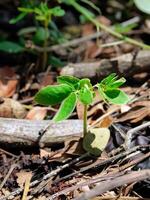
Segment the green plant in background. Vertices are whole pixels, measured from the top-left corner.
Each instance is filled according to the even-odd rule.
[[[43,2],[42,1],[38,7],[29,8],[23,7],[19,7],[18,10],[22,13],[18,16],[22,16],[24,17],[28,14],[34,14],[36,20],[40,22],[42,26],[39,26],[36,33],[35,38],[38,38],[38,40],[43,41],[43,46],[44,48],[43,53],[43,57],[42,68],[45,69],[47,64],[47,58],[48,60],[46,48],[48,45],[48,40],[50,35],[49,33],[49,29],[48,27],[51,22],[52,22],[52,18],[53,16],[58,17],[64,16],[65,12],[60,6],[58,6],[51,8],[48,7],[47,3]],[[20,20],[20,17],[17,17],[17,19],[13,19],[9,22],[11,23],[15,23],[19,20],[18,19]],[[21,18],[22,20],[22,17]]]
[[[125,82],[124,78],[117,79],[115,72],[104,79],[99,83],[93,86],[92,85],[89,79],[85,78],[81,80],[75,77],[69,76],[59,76],[57,79],[58,85],[53,85],[42,88],[35,96],[35,101],[41,104],[46,106],[51,105],[61,104],[60,109],[54,117],[52,121],[57,122],[67,119],[71,114],[75,108],[78,99],[84,105],[83,128],[83,136],[84,134],[83,145],[84,149],[95,155],[99,155],[101,148],[101,146],[105,147],[108,141],[109,137],[109,133],[108,129],[102,130],[102,132],[105,132],[107,138],[105,138],[105,144],[102,145],[102,139],[97,144],[97,136],[98,138],[97,131],[101,129],[94,129],[90,130],[91,132],[88,131],[87,118],[87,111],[88,105],[92,104],[95,94],[95,88],[97,88],[101,97],[102,97],[105,102],[116,104],[124,104],[129,101],[129,97],[121,90],[118,88]],[[93,149],[93,145],[92,147],[93,141],[95,145]],[[94,137],[91,139],[91,135]]]
[[[144,48],[150,49],[150,46],[133,39],[126,36],[125,33],[131,30],[136,26],[136,24],[125,27],[118,25],[114,27],[108,27],[101,23],[95,19],[95,15],[88,9],[84,6],[82,4],[88,5],[93,9],[100,13],[100,10],[89,0],[58,0],[56,3],[59,5],[54,7],[49,8],[48,1],[44,2],[38,0],[34,0],[26,1],[28,0],[23,0],[21,4],[23,6],[18,8],[20,14],[9,22],[12,24],[16,23],[21,20],[28,15],[32,15],[34,20],[35,26],[30,27],[26,27],[22,29],[18,32],[19,42],[17,43],[10,41],[5,40],[0,42],[0,50],[10,53],[20,53],[24,51],[27,51],[37,55],[42,52],[43,56],[42,57],[42,70],[45,70],[49,60],[50,63],[58,63],[63,65],[59,59],[55,57],[48,59],[48,46],[54,44],[58,43],[62,43],[65,41],[53,20],[53,17],[60,17],[64,15],[65,11],[61,7],[62,4],[66,4],[68,7],[72,7],[76,9],[80,14],[80,19],[83,21],[88,21],[92,22],[96,26],[97,30],[101,29],[109,33],[119,39],[137,46]],[[149,0],[134,0],[136,6],[143,12],[150,13],[150,5]],[[28,40],[29,38],[35,46],[33,48],[25,48],[26,41],[25,36]],[[42,46],[44,48],[38,48],[38,46]],[[37,49],[41,49],[40,51]]]

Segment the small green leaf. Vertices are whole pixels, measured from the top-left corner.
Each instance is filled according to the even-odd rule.
[[[19,15],[9,21],[10,24],[14,24],[23,19],[27,14],[28,13],[20,13]]]
[[[79,83],[80,87],[81,88],[85,86],[86,84],[89,88],[92,87],[92,85],[90,81],[90,79],[86,78],[82,79],[81,79]]]
[[[77,78],[72,76],[66,76],[68,75],[64,76],[61,76],[57,77],[57,82],[60,83],[65,83],[70,85],[71,86],[76,87],[80,80],[80,79]]]
[[[38,27],[35,34],[34,39],[36,42],[42,42],[46,40],[44,39],[48,39],[50,34],[49,35],[49,31],[44,29],[43,27]]]
[[[89,87],[82,87],[79,92],[79,96],[78,97],[81,102],[86,105],[88,105],[92,103],[93,99],[93,91],[91,91]]]
[[[134,0],[134,2],[138,9],[145,13],[150,14],[150,0]]]
[[[126,82],[126,79],[122,77],[122,78],[119,79],[115,81],[110,84],[109,83],[106,87],[109,89],[117,89],[118,88]]]
[[[65,12],[63,9],[62,10],[60,6],[57,6],[55,7],[51,9],[50,9],[52,14],[55,16],[59,16],[57,17],[62,16],[66,13]]]
[[[138,24],[136,23],[132,23],[134,24],[130,24],[125,26],[120,24],[116,24],[114,27],[115,31],[119,33],[128,33],[129,32],[136,27],[137,27]]]
[[[35,101],[39,103],[39,104],[46,105],[53,105],[61,103],[73,90],[69,85],[65,84],[61,84],[61,85],[48,86],[41,89],[35,96]]]
[[[2,51],[10,53],[19,53],[24,51],[24,47],[20,46],[19,44],[9,41],[3,41],[1,42],[0,43],[0,51]]]
[[[83,148],[88,152],[96,156],[99,156],[105,148],[106,147],[110,137],[110,132],[108,128],[94,128],[90,129],[88,133],[87,133],[83,139]]]
[[[110,90],[105,90],[107,91],[103,92],[104,96],[104,98],[108,100],[110,103],[116,104],[120,105],[118,104],[125,104],[129,102],[129,98],[128,95],[127,95],[122,91],[118,89],[114,89]]]
[[[58,122],[66,119],[70,116],[74,109],[76,105],[77,98],[75,93],[74,92],[72,93],[65,99],[64,100],[61,105],[59,110],[53,119],[55,122]]]
[[[32,13],[34,10],[31,8],[19,7],[18,9],[19,11],[29,14],[27,13]]]
[[[101,84],[107,85],[115,81],[116,81],[117,78],[116,73],[113,73],[111,74],[102,80],[100,83]]]

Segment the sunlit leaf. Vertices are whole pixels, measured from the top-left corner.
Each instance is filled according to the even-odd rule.
[[[77,85],[80,80],[81,79],[75,78],[77,77],[70,76],[64,75],[66,76],[58,76],[57,78],[57,82],[60,83],[65,83],[70,85],[74,87],[78,86]]]
[[[92,87],[92,85],[90,81],[90,79],[86,78],[82,79],[81,79],[79,83],[80,87],[81,88],[85,86],[86,84],[88,87]]]
[[[126,82],[126,79],[122,77],[122,78],[119,79],[109,84],[108,84],[107,88],[112,89],[116,89],[122,85]]]
[[[99,156],[105,148],[106,147],[110,137],[110,132],[108,128],[92,128],[94,129],[90,129],[90,131],[84,136],[83,141],[83,148],[88,152],[96,156]]]
[[[35,101],[40,104],[45,105],[53,105],[61,103],[73,90],[69,85],[65,84],[61,84],[61,85],[48,86],[41,89],[35,96]]]
[[[62,103],[59,110],[53,119],[56,123],[57,122],[67,119],[71,114],[75,108],[77,99],[76,95],[74,92],[70,94]]]
[[[128,95],[127,95],[121,90],[117,89],[114,89],[110,90],[106,90],[104,93],[104,94],[105,99],[109,100],[107,101],[114,104],[125,104],[129,102],[129,98]]]
[[[117,79],[116,73],[113,73],[111,74],[102,80],[100,83],[101,84],[107,85],[113,82]]]
[[[78,99],[79,97],[79,99],[83,104],[88,105],[92,103],[93,99],[93,93],[90,89],[89,87],[84,87],[80,89]]]

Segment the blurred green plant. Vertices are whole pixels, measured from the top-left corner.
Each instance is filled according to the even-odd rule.
[[[19,30],[18,34],[19,38],[19,42],[17,43],[9,41],[4,41],[0,42],[0,50],[11,53],[19,53],[24,51],[28,51],[34,54],[40,55],[38,54],[42,52],[42,70],[45,70],[49,61],[54,60],[48,58],[48,46],[53,44],[66,42],[53,20],[53,17],[61,17],[66,13],[62,8],[62,4],[65,4],[70,7],[71,6],[77,10],[80,14],[80,20],[83,22],[90,21],[96,26],[97,30],[101,29],[122,40],[145,49],[150,49],[150,46],[128,37],[124,34],[126,33],[134,28],[137,25],[135,24],[124,27],[117,25],[112,28],[104,25],[95,19],[95,15],[88,9],[84,5],[84,4],[89,6],[93,9],[100,13],[100,11],[91,0],[57,0],[58,6],[53,7],[49,9],[48,2],[43,2],[36,0],[32,0],[28,1],[26,0],[22,0],[22,7],[17,8],[20,12],[18,16],[10,20],[10,24],[14,24],[21,20],[27,16],[32,16],[36,26],[31,27],[27,27]],[[150,0],[144,0],[142,4],[149,11],[149,3],[146,3]],[[134,0],[136,4],[142,11],[140,0]],[[26,40],[33,41],[28,47]],[[37,45],[42,47],[40,51],[38,50]],[[59,61],[58,58],[55,58],[55,61]]]
[[[48,106],[49,105],[54,105],[62,103],[59,109],[59,110],[52,120],[55,122],[59,122],[68,118],[74,110],[78,99],[84,106],[83,127],[84,140],[83,138],[83,145],[84,149],[96,155],[98,155],[100,151],[98,149],[102,147],[104,145],[101,145],[101,141],[95,144],[94,148],[97,148],[93,152],[93,148],[91,146],[94,141],[94,138],[96,139],[98,137],[95,134],[96,130],[92,129],[92,134],[95,135],[90,144],[87,139],[87,137],[89,138],[88,130],[87,121],[87,110],[88,106],[92,103],[95,96],[95,88],[97,88],[101,97],[103,98],[103,100],[109,103],[116,104],[124,104],[128,103],[129,99],[129,98],[119,87],[127,81],[123,78],[117,79],[115,72],[104,79],[100,82],[93,86],[88,78],[81,79],[81,80],[75,77],[69,76],[59,76],[57,79],[58,85],[52,85],[42,88],[35,96],[35,101],[39,103],[40,104]],[[104,147],[107,143],[109,138],[108,136],[108,139],[105,139],[105,143]],[[109,135],[107,130],[104,131],[107,132],[107,136]],[[91,133],[90,136],[91,138]]]
[[[34,40],[39,42],[43,42],[44,51],[43,53],[43,57],[42,68],[45,69],[46,69],[47,62],[48,58],[47,52],[45,49],[48,45],[48,40],[50,36],[49,30],[48,27],[49,25],[52,21],[52,17],[60,17],[64,15],[65,13],[65,12],[60,6],[52,7],[54,8],[49,8],[46,2],[41,2],[39,6],[37,7],[29,7],[31,8],[23,7],[19,7],[18,10],[22,13],[15,18],[11,20],[10,21],[11,24],[16,23],[21,19],[27,15],[29,14],[33,14],[35,18],[35,20],[39,21],[41,23],[42,27],[41,26],[37,27],[36,33],[34,39]]]

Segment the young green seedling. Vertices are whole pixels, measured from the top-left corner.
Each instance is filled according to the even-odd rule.
[[[75,108],[78,99],[84,105],[83,128],[83,145],[84,149],[96,155],[100,154],[99,147],[101,145],[102,147],[101,151],[106,145],[108,141],[109,137],[109,130],[104,129],[98,130],[100,129],[93,129],[91,133],[89,134],[87,126],[87,108],[93,101],[95,94],[95,88],[98,88],[99,93],[103,100],[109,103],[118,104],[125,104],[129,101],[129,97],[121,90],[118,88],[125,82],[124,78],[117,79],[115,72],[104,79],[100,82],[93,86],[88,78],[81,79],[81,80],[75,77],[71,76],[59,76],[57,79],[58,85],[52,85],[42,88],[35,96],[35,101],[41,104],[46,106],[51,105],[61,104],[59,110],[53,119],[54,122],[58,122],[67,119],[71,114]],[[105,145],[98,144],[97,145],[97,140],[99,140],[98,135],[98,131],[103,132],[108,136],[105,140]],[[102,137],[101,133],[99,137]],[[97,146],[91,146],[95,144]],[[91,148],[95,148],[94,150]]]

